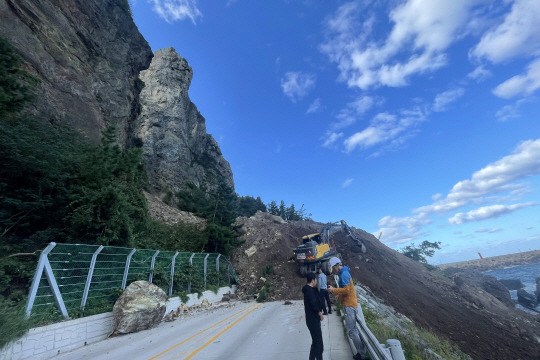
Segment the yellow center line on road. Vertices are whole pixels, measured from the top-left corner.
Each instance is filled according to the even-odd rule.
[[[222,331],[216,335],[212,338],[206,343],[198,349],[194,351],[187,357],[183,360],[188,360],[192,358],[206,347],[213,342],[223,334],[230,329],[239,322],[252,312],[256,310],[264,304],[261,303],[255,308],[251,310],[247,313],[245,314],[233,323],[227,327]]]
[[[190,337],[176,344],[169,348],[150,358],[147,360],[152,360],[157,358],[166,353],[181,345],[199,335],[222,323],[235,316],[255,306],[255,304],[245,308],[238,312],[222,320],[203,330],[201,330],[197,333]],[[258,304],[257,308],[261,306],[263,304]],[[249,312],[256,310],[254,309]]]

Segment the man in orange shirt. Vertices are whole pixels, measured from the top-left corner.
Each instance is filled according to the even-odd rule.
[[[352,278],[349,272],[350,270],[347,266],[343,266],[339,258],[333,256],[330,260],[330,264],[332,268],[332,272],[339,275],[338,289],[328,285],[328,291],[332,293],[336,294],[343,306],[346,330],[349,337],[351,338],[358,353],[352,357],[356,360],[370,359],[367,356],[367,350],[365,345],[360,338],[360,334],[356,324],[356,318],[358,311],[358,306],[356,294]]]

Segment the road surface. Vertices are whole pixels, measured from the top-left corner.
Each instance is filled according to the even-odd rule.
[[[255,302],[237,302],[231,305],[189,314],[174,321],[162,323],[156,328],[132,334],[118,336],[54,357],[55,360],[98,360],[121,359],[137,360],[141,359],[152,360],[185,359],[205,360],[224,359],[249,360],[282,359],[292,360],[308,358],[311,341],[310,335],[305,323],[303,301],[294,301],[289,306],[281,302],[272,302],[260,304]],[[337,328],[332,336],[339,338],[338,345],[331,345],[330,340],[328,316],[322,321],[323,339],[325,347],[324,359],[351,359],[352,355],[341,329]],[[339,324],[339,319],[336,315],[334,323]]]

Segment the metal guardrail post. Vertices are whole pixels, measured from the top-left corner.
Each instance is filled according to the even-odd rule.
[[[170,282],[169,293],[169,297],[172,296],[173,287],[173,283],[175,264],[175,260],[179,252],[176,252],[172,258],[171,265],[171,273]]]
[[[31,285],[27,302],[25,312],[27,318],[30,316],[37,293],[39,285],[43,272],[45,266],[45,262],[49,262],[48,261],[47,257],[50,252],[56,245],[56,243],[52,242],[41,252]]]
[[[388,339],[386,343],[388,348],[389,348],[392,358],[392,360],[406,360],[403,349],[402,349],[400,341],[396,339]]]
[[[88,273],[86,282],[82,298],[80,309],[83,313],[85,307],[92,278],[98,254],[103,250],[104,246],[100,245],[98,249],[96,250],[92,256],[90,267]]]
[[[43,272],[45,272],[46,277],[53,294],[56,304],[65,319],[70,319],[57,283],[54,276],[50,263],[48,259],[48,255],[57,244],[52,241],[44,250],[41,254],[39,259],[38,264],[32,283],[28,301],[25,312],[27,318],[30,316],[36,296],[39,285]]]
[[[207,258],[208,258],[210,254],[207,253],[204,259],[204,287],[205,291],[207,287]]]
[[[217,280],[217,285],[219,288],[219,259],[221,255],[222,254],[219,254],[216,259],[216,264]]]
[[[191,276],[190,279],[188,283],[188,288],[187,292],[190,293],[191,293]],[[192,254],[189,260],[190,266],[192,266],[192,260],[195,255],[195,253],[192,253]]]
[[[127,257],[126,262],[123,278],[121,288],[123,290],[125,290],[128,276],[131,259],[136,250],[134,247]]]
[[[155,260],[160,251],[158,249],[153,256],[151,262],[149,278],[149,283],[152,283],[153,275],[154,270]]]

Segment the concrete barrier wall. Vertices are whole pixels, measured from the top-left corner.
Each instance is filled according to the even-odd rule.
[[[0,360],[22,360],[26,359],[41,360],[49,359],[60,353],[68,352],[77,348],[106,339],[112,332],[114,327],[113,314],[111,312],[101,314],[62,322],[37,328],[30,329],[23,337],[8,344],[0,350]],[[230,287],[221,287],[217,294],[210,291],[205,291],[200,297],[196,294],[188,294],[189,300],[184,304],[190,306],[201,304],[205,298],[210,303],[220,302],[224,294],[234,293],[234,289]],[[182,303],[179,297],[168,298],[166,315],[172,310],[176,310]]]

